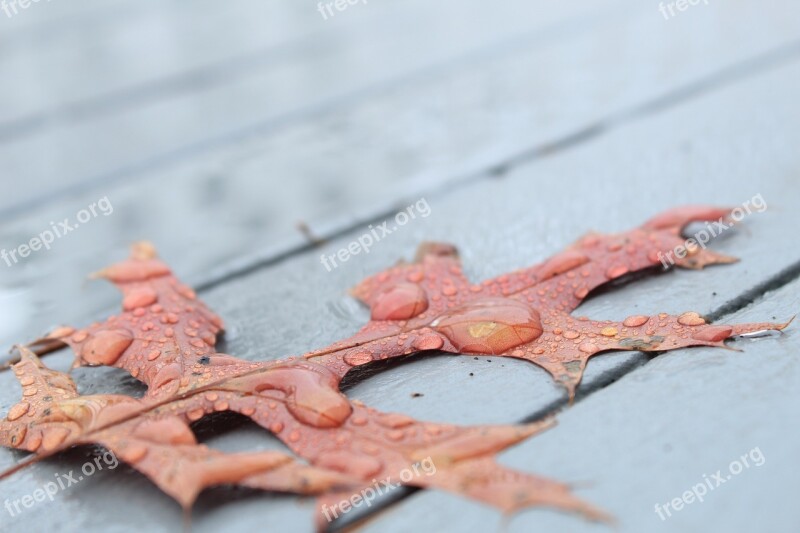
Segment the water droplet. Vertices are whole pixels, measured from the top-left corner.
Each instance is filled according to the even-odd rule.
[[[623,321],[623,325],[627,327],[639,327],[643,325],[649,321],[649,317],[641,315],[634,315],[628,317]]]
[[[429,305],[427,295],[419,285],[407,283],[400,283],[387,289],[377,296],[371,307],[372,320],[408,320],[426,311]]]
[[[584,343],[579,346],[580,351],[585,353],[592,354],[598,351],[599,351],[599,349],[596,344],[590,343]]]
[[[730,337],[733,331],[733,328],[729,326],[710,326],[695,332],[691,337],[694,339],[706,342],[718,342]]]
[[[27,433],[27,425],[19,425],[11,428],[10,431],[10,442],[12,446],[16,446],[24,440]]]
[[[678,318],[678,322],[683,325],[688,326],[695,326],[704,325],[706,322],[698,313],[694,312],[688,312],[683,314]]]
[[[385,427],[392,429],[396,429],[406,427],[414,423],[414,419],[406,415],[397,413],[389,413],[383,415],[378,419],[378,423]]]
[[[588,294],[589,292],[588,288],[584,287],[577,289],[574,293],[575,297],[581,299],[585,298]]]
[[[442,338],[437,335],[431,334],[426,334],[428,335],[423,335],[415,339],[412,344],[415,349],[420,350],[435,350],[439,349],[443,346],[444,342]]]
[[[30,404],[27,402],[20,402],[12,407],[9,411],[7,417],[8,421],[14,421],[20,418],[28,412],[30,408]]]
[[[622,276],[628,273],[629,269],[623,265],[617,265],[609,268],[606,273],[606,277],[610,279],[614,279]]]
[[[563,334],[564,338],[571,340],[578,338],[580,335],[579,333],[573,330],[568,330]]]
[[[503,352],[536,339],[543,333],[539,313],[521,301],[501,298],[487,298],[470,302],[465,305],[445,313],[434,322],[436,330],[446,336],[458,350],[467,353],[495,354]]]
[[[358,426],[363,426],[367,424],[367,418],[362,416],[353,416],[351,420],[352,424]]]
[[[352,366],[358,366],[366,364],[373,361],[373,356],[368,352],[357,352],[355,353],[349,353],[344,356],[344,361],[348,364]]]
[[[158,300],[158,295],[153,288],[146,286],[141,286],[126,291],[123,301],[123,308],[127,311],[148,306],[153,304]]]
[[[261,392],[267,390],[280,390],[286,394],[286,405],[288,409],[297,420],[308,425],[321,428],[331,428],[339,426],[351,415],[352,407],[348,399],[338,389],[339,378],[329,369],[321,365],[306,362],[304,363],[271,368],[268,372],[256,375],[252,378],[257,382],[249,385],[250,390]]]
[[[618,330],[616,328],[612,327],[606,327],[601,330],[601,335],[608,337],[613,337],[617,335],[618,334]]]
[[[281,422],[275,422],[271,424],[269,429],[270,429],[273,433],[278,434],[283,430],[284,426],[285,425]]]
[[[99,331],[92,336],[83,346],[81,350],[81,357],[88,364],[93,366],[100,365],[110,366],[114,364],[133,342],[133,336],[130,331],[123,329],[107,330]]]

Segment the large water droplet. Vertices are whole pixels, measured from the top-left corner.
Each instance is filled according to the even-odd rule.
[[[426,334],[428,335],[423,335],[415,339],[412,344],[415,349],[423,351],[428,350],[436,350],[442,347],[444,343],[443,339],[439,336],[434,334]]]
[[[678,318],[678,322],[683,325],[689,326],[693,326],[704,325],[706,322],[698,313],[694,312],[688,312],[683,314]]]
[[[109,366],[113,365],[131,344],[134,341],[131,332],[125,329],[99,331],[93,335],[83,346],[81,350],[81,356],[86,363],[90,365],[104,365]]]
[[[708,342],[719,342],[729,337],[733,331],[733,328],[729,326],[711,326],[701,329],[693,334],[693,339]]]
[[[628,316],[623,322],[623,325],[627,327],[639,327],[643,325],[649,321],[649,317],[641,315]]]
[[[606,337],[613,337],[617,335],[618,334],[618,330],[614,327],[608,326],[610,327],[605,327],[601,330],[600,334]]]
[[[406,415],[398,413],[387,413],[378,418],[377,422],[387,428],[394,429],[403,428],[413,424],[415,422],[414,419]]]
[[[267,372],[243,379],[239,385],[246,390],[255,390],[259,392],[266,390],[279,390],[285,393],[287,408],[298,421],[311,426],[323,428],[339,427],[351,415],[352,407],[347,397],[338,391],[338,377],[330,370],[318,364],[305,363],[301,365],[272,368]]]
[[[30,404],[27,402],[22,402],[13,406],[9,411],[7,417],[8,421],[14,421],[20,418],[26,414],[30,408]]]
[[[123,300],[123,309],[129,311],[137,308],[144,307],[154,304],[158,298],[156,291],[153,288],[146,286],[137,287],[127,291]]]
[[[371,315],[373,320],[408,320],[427,310],[429,304],[426,292],[418,285],[410,283],[400,283],[387,289],[378,295],[371,306]]]
[[[366,364],[373,361],[373,357],[371,353],[362,351],[362,352],[349,353],[344,356],[344,361],[348,364],[352,366],[358,366]]]
[[[539,312],[518,300],[499,298],[487,298],[474,301],[446,313],[436,320],[432,325],[436,330],[446,336],[458,350],[464,353],[494,354],[503,352],[529,342],[539,337],[543,332]]]

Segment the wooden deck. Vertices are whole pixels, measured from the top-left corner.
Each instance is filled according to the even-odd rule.
[[[61,323],[82,324],[107,315],[119,304],[113,288],[83,281],[87,274],[123,257],[132,240],[151,239],[179,275],[196,287],[229,326],[223,351],[253,360],[274,359],[320,347],[353,333],[367,316],[345,292],[362,278],[411,255],[422,240],[444,240],[459,246],[468,276],[480,280],[542,260],[589,230],[612,232],[634,227],[663,209],[688,202],[738,206],[760,194],[769,207],[713,241],[713,249],[743,258],[738,264],[699,271],[671,271],[596,294],[579,311],[593,318],[620,319],[634,313],[699,311],[720,322],[784,320],[800,311],[800,252],[796,245],[800,216],[800,3],[787,0],[701,2],[665,20],[656,1],[532,2],[528,0],[369,0],[324,19],[313,1],[205,0],[57,0],[32,4],[9,17],[0,9],[0,173],[0,248],[13,249],[102,198],[114,207],[16,264],[0,263],[0,346],[27,341]],[[458,424],[515,423],[558,411],[559,426],[500,455],[502,463],[581,486],[578,495],[618,517],[614,528],[542,508],[504,520],[496,510],[446,493],[402,490],[333,526],[371,533],[447,531],[484,532],[800,531],[796,475],[800,464],[798,327],[780,336],[732,343],[740,352],[692,348],[651,358],[637,352],[599,356],[591,361],[574,407],[543,370],[522,361],[442,356],[416,359],[349,383],[346,394],[383,410]],[[180,508],[134,471],[122,465],[114,472],[102,472],[14,518],[0,508],[0,531],[181,531],[183,519]],[[202,496],[193,512],[193,531],[311,531],[312,500],[215,488]],[[319,260],[423,197],[431,214],[411,221],[362,254],[328,272]],[[260,428],[222,417],[199,428],[207,443],[226,451],[281,447]],[[26,470],[0,483],[0,500],[27,495],[58,474],[79,468],[90,451],[80,449]],[[766,459],[664,520],[654,511],[757,447]],[[75,372],[81,391],[143,393],[138,383],[118,370],[79,369]],[[21,393],[10,372],[0,374],[0,413],[15,403]],[[66,370],[72,358],[66,351],[48,357],[48,364]],[[297,227],[300,221],[327,244],[315,248]],[[0,449],[0,470],[23,456]]]

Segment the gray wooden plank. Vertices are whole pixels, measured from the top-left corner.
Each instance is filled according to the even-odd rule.
[[[40,2],[29,2],[27,9],[17,5],[16,13],[11,3],[7,1],[8,8],[0,10],[3,22],[0,33],[0,57],[10,50],[14,49],[15,45],[24,41],[33,46],[41,45],[35,39],[55,34],[63,34],[76,30],[78,26],[85,27],[100,23],[108,23],[122,18],[136,11],[143,3],[132,2],[131,0],[84,0],[80,2],[61,2],[54,4],[40,0]]]
[[[28,211],[25,216],[0,228],[0,240],[6,248],[16,247],[49,227],[49,221],[60,221],[105,196],[115,207],[114,215],[97,219],[57,243],[47,254],[38,253],[6,272],[4,300],[19,310],[0,337],[3,343],[33,336],[66,316],[88,316],[113,303],[113,291],[86,291],[75,279],[117,258],[132,239],[149,238],[171,253],[176,269],[194,284],[215,278],[234,267],[261,261],[302,245],[304,240],[294,227],[297,220],[306,220],[322,235],[395,209],[401,197],[413,201],[441,183],[496,165],[531,147],[545,145],[607,117],[619,117],[638,104],[701,80],[710,81],[722,66],[735,64],[790,40],[793,32],[784,26],[785,12],[797,4],[776,2],[757,7],[741,1],[725,8],[732,21],[720,28],[714,16],[704,12],[679,24],[667,24],[653,13],[634,10],[632,17],[608,17],[582,32],[546,46],[510,50],[504,60],[480,69],[467,64],[434,81],[401,88],[381,97],[371,98],[348,110],[315,115],[276,134],[259,136],[160,170],[144,171],[136,182],[100,185],[53,206]],[[597,52],[599,43],[609,43],[602,57]],[[753,30],[753,17],[765,23]],[[631,71],[643,73],[632,81]]]
[[[800,398],[799,338],[796,326],[777,337],[738,340],[731,345],[742,353],[704,348],[682,350],[660,356],[559,415],[559,426],[502,454],[501,463],[579,485],[578,494],[618,517],[613,528],[546,510],[528,510],[505,522],[505,531],[632,532],[770,531],[777,533],[793,533],[800,527],[800,511],[795,503],[796,470],[800,467],[796,406]],[[442,493],[418,493],[365,525],[360,531],[379,532],[456,530],[470,532],[497,530],[502,520],[492,509]],[[758,302],[724,319],[724,323],[760,321],[774,316],[781,320],[795,315],[800,307],[800,280],[765,295]],[[696,489],[703,502],[693,494],[679,510],[663,511],[663,506],[708,480],[712,484]],[[747,455],[749,467],[743,465],[741,455]],[[715,479],[719,470],[724,486]]]
[[[792,173],[797,157],[789,147],[800,133],[792,127],[798,112],[790,106],[800,83],[800,64],[792,64],[769,74],[727,88],[657,116],[623,128],[599,140],[529,165],[522,165],[502,179],[479,182],[442,196],[427,198],[432,214],[401,228],[371,249],[328,273],[318,256],[333,253],[369,229],[358,229],[316,251],[215,287],[203,295],[235,328],[226,348],[235,353],[259,358],[301,353],[334,341],[357,329],[363,316],[347,307],[345,290],[365,276],[386,268],[400,257],[411,258],[417,243],[426,240],[454,241],[461,250],[466,274],[476,282],[543,260],[591,229],[610,233],[636,226],[661,210],[683,203],[738,205],[760,194],[769,208],[746,219],[746,227],[719,236],[711,245],[716,251],[744,258],[739,263],[711,268],[700,272],[680,270],[639,280],[621,290],[602,292],[582,306],[577,314],[596,319],[622,320],[630,314],[680,313],[693,309],[706,314],[800,260],[796,250],[780,243],[800,217],[792,207],[800,201],[800,189]],[[456,389],[469,386],[467,372],[491,367],[483,358],[437,357],[404,364],[400,369],[387,371],[350,390],[348,394],[384,410],[400,407],[414,416],[435,420],[454,419],[460,423],[513,422],[564,396],[543,372],[525,362],[492,360],[514,370],[492,372],[488,379],[518,379],[517,373],[530,375],[523,406],[518,391],[499,385],[490,388],[505,398],[484,409],[451,401],[409,399],[410,383],[427,384],[439,394],[455,393],[457,398],[487,398],[477,391],[486,381],[467,392]],[[586,382],[602,379],[602,374],[639,356],[625,353],[594,358],[590,364]],[[261,309],[276,309],[278,319]],[[314,296],[301,298],[300,289]],[[447,375],[455,376],[447,388]]]
[[[257,359],[300,353],[340,338],[359,327],[356,320],[347,320],[348,314],[332,311],[343,298],[342,289],[394,262],[399,247],[410,257],[416,242],[427,239],[457,240],[470,279],[479,280],[541,260],[590,228],[615,231],[636,225],[657,211],[676,204],[692,202],[738,205],[760,193],[771,207],[747,220],[747,229],[718,238],[713,245],[715,250],[743,257],[742,262],[701,272],[680,271],[644,279],[619,291],[603,293],[589,301],[579,312],[594,318],[622,319],[629,314],[680,313],[689,309],[707,313],[798,261],[797,251],[779,242],[799,221],[793,208],[800,196],[793,174],[797,156],[788,148],[797,134],[791,103],[800,81],[800,65],[794,64],[764,76],[728,88],[655,117],[621,129],[600,140],[531,165],[522,166],[501,180],[483,182],[439,198],[430,198],[431,216],[393,234],[388,242],[328,273],[316,256],[300,257],[216,288],[203,295],[235,328],[225,350]],[[465,424],[514,422],[564,402],[565,395],[542,370],[521,361],[443,356],[408,362],[348,388],[348,395],[383,410],[402,412],[421,419]],[[598,357],[590,361],[584,385],[594,389],[618,377],[627,367],[645,362],[642,354],[626,353]],[[359,235],[358,230],[321,250],[329,254]],[[297,296],[300,289],[314,296],[306,298]],[[429,514],[408,506],[408,513]]]
[[[182,5],[163,10],[151,9],[122,30],[102,24],[47,47],[24,48],[0,62],[1,76],[16,80],[0,107],[0,164],[10,172],[27,177],[0,206],[7,207],[42,196],[55,186],[53,176],[59,176],[58,189],[68,189],[70,184],[106,177],[118,170],[191,148],[201,150],[212,140],[236,141],[255,125],[282,121],[309,108],[317,111],[331,108],[350,94],[367,87],[391,88],[410,76],[502,42],[519,33],[533,33],[595,8],[552,3],[540,9],[536,18],[519,16],[530,7],[520,0],[493,6],[474,0],[462,1],[448,0],[431,5],[415,0],[408,2],[383,2],[354,9],[326,22],[313,4],[249,2],[245,3],[204,2],[193,7],[188,18]],[[611,8],[614,2],[607,0],[602,7]],[[103,55],[90,53],[101,46]]]
[[[594,318],[620,320],[631,314],[679,313],[688,310],[711,313],[742,293],[760,278],[772,277],[800,260],[795,247],[784,246],[796,225],[800,187],[795,176],[796,156],[789,147],[797,134],[790,102],[800,83],[800,65],[792,65],[617,131],[596,143],[518,170],[505,190],[500,184],[473,194],[475,198],[503,198],[488,202],[491,207],[472,206],[469,219],[493,220],[491,228],[542,228],[559,225],[541,237],[547,240],[567,227],[577,235],[582,225],[624,228],[618,222],[636,212],[643,212],[674,202],[700,201],[737,205],[760,192],[770,208],[747,220],[747,230],[723,236],[714,243],[714,249],[744,258],[742,262],[701,272],[681,271],[646,279],[589,300],[576,313]],[[349,390],[348,394],[378,408],[403,412],[422,419],[456,420],[462,423],[514,422],[563,402],[563,395],[543,371],[529,370],[526,363],[494,360],[490,371],[486,359],[441,357],[410,363],[373,377]],[[470,532],[497,526],[500,516],[493,510],[446,495],[414,495],[365,529],[426,530],[452,522]],[[512,237],[497,234],[483,242],[481,230],[462,218],[458,229],[480,243],[467,268],[490,276],[515,267],[501,250],[514,249]],[[617,353],[590,359],[582,390],[596,390],[649,359],[641,353]],[[777,300],[775,312],[766,303],[742,316],[725,317],[724,322],[787,319],[797,312],[796,282]],[[592,528],[573,518],[541,519],[514,521],[514,530],[581,531]],[[573,202],[587,202],[581,207],[560,204],[556,221],[543,204],[537,221],[525,223],[523,203],[536,194],[544,198],[568,198]],[[593,476],[593,491],[580,493],[600,505],[613,500],[612,511],[624,518],[626,498],[653,476],[642,475],[615,500],[594,497],[611,491]],[[669,405],[677,386],[669,384],[657,403],[640,405],[638,393],[618,394],[618,402],[642,408],[642,416]],[[774,344],[761,348],[750,342],[739,345],[753,366]],[[584,446],[600,433],[601,424],[593,424],[570,442]],[[704,414],[725,421],[732,411],[716,401]],[[710,514],[694,529],[682,521],[666,525],[675,531],[708,529]],[[533,470],[530,452],[517,466],[549,476],[555,471],[551,465],[541,471]],[[587,462],[572,460],[583,451],[567,448],[560,457],[571,466]],[[573,468],[559,478],[570,482],[588,479]],[[623,439],[649,423],[642,421],[623,436],[612,429],[607,434]],[[727,374],[729,380],[749,381],[749,371]],[[694,380],[685,371],[678,377],[699,385],[707,376],[703,373]],[[614,449],[626,451],[610,465],[623,465],[628,448],[619,443]],[[615,485],[626,484],[632,469],[623,469]],[[647,450],[647,460],[659,465],[658,450]],[[636,517],[627,531],[646,530]],[[773,410],[762,404],[752,407],[767,416]],[[407,398],[410,389],[424,393],[424,398]],[[640,516],[652,517],[654,501]],[[714,362],[730,356],[728,352],[717,352]],[[502,264],[486,272],[486,261]],[[763,391],[772,386],[754,377]],[[591,198],[573,191],[592,189]],[[459,204],[458,193],[446,200]],[[564,450],[561,439],[552,447]],[[480,384],[468,372],[482,376]],[[537,240],[524,246],[537,249]],[[686,351],[686,357],[695,358],[695,351]],[[788,482],[776,486],[788,491]],[[659,387],[649,380],[646,387]],[[584,403],[595,402],[593,394]],[[469,194],[463,192],[462,206]],[[563,216],[566,209],[574,218]]]
[[[337,60],[364,39],[369,39],[378,52],[392,39],[399,39],[398,45],[411,43],[407,30],[413,19],[420,34],[438,31],[441,42],[430,51],[430,55],[462,49],[470,44],[477,45],[500,35],[497,28],[480,28],[477,22],[482,19],[490,26],[506,22],[508,32],[528,30],[588,11],[586,7],[574,8],[543,5],[538,11],[538,20],[512,22],[511,14],[520,14],[521,2],[507,2],[490,11],[476,2],[462,3],[460,11],[455,9],[456,4],[448,1],[422,9],[420,1],[402,2],[390,0],[361,9],[351,9],[327,22],[318,11],[317,4],[282,1],[266,3],[253,0],[233,0],[229,2],[170,0],[154,3],[119,0],[114,2],[61,3],[55,11],[52,6],[25,10],[7,21],[0,36],[0,70],[15,77],[15,83],[7,88],[9,98],[0,103],[0,116],[4,121],[90,99],[117,90],[237,58],[243,54],[268,51],[270,46],[291,45],[305,53],[325,51],[325,57],[335,69]],[[47,39],[27,39],[13,31],[14,22],[42,19],[54,30]],[[50,86],[30,91],[40,83],[44,68],[58,65],[49,75]],[[103,48],[102,58],[85,56],[92,46]],[[105,16],[101,24],[91,13]],[[311,62],[313,58],[305,57],[300,62]],[[284,49],[284,55],[290,56],[290,49]],[[69,15],[68,23],[60,18]],[[205,80],[195,79],[198,86]],[[447,13],[449,24],[443,23]]]

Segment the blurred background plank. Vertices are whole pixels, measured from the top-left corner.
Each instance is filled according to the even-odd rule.
[[[233,272],[254,268],[303,249],[307,241],[296,228],[297,221],[306,221],[315,233],[324,237],[390,214],[404,204],[463,180],[497,175],[525,160],[535,159],[684,99],[798,57],[795,28],[786,24],[787,14],[800,9],[796,3],[776,0],[758,6],[742,1],[692,13],[690,17],[666,22],[659,13],[629,4],[630,10],[602,12],[567,31],[559,25],[506,46],[421,79],[375,94],[337,110],[322,108],[314,115],[283,124],[280,129],[202,151],[173,164],[137,169],[115,181],[101,181],[67,196],[55,194],[59,201],[25,209],[0,226],[0,243],[11,249],[104,196],[114,205],[114,215],[91,222],[57,243],[47,254],[37,253],[7,271],[2,284],[16,289],[11,296],[19,325],[0,331],[0,342],[6,343],[32,337],[69,315],[83,321],[115,302],[113,291],[87,290],[75,280],[118,258],[133,239],[152,239],[172,261],[176,270],[195,285],[219,281]],[[105,125],[97,133],[120,145],[127,139],[125,126]],[[141,115],[143,127],[155,134],[163,128],[157,117]],[[75,152],[77,159],[90,160],[86,153],[102,156],[107,152],[92,146]],[[7,196],[23,201],[27,178]],[[8,176],[19,176],[8,163]],[[504,11],[512,24],[514,10]],[[60,182],[52,182],[52,190],[60,191]],[[239,100],[234,93],[227,93],[227,100]],[[49,188],[37,188],[38,194],[48,194]],[[51,161],[47,154],[32,160]],[[195,109],[195,116],[202,120],[202,109]]]
[[[266,131],[287,122],[362,100],[370,94],[429,77],[437,70],[481,53],[496,54],[513,47],[517,40],[531,41],[553,24],[566,31],[577,23],[576,18],[597,8],[552,2],[537,11],[521,0],[494,5],[476,0],[447,0],[435,3],[389,1],[357,6],[326,22],[313,6],[295,2],[171,2],[166,5],[141,3],[137,12],[109,18],[109,22],[61,33],[57,41],[9,50],[0,59],[0,72],[14,81],[0,107],[0,164],[26,174],[25,189],[5,201],[2,207],[36,204],[46,199],[43,186],[55,184],[58,191],[69,191],[76,185],[105,186],[108,179],[137,177],[135,169],[201,153],[218,145],[234,143],[251,134]],[[16,16],[22,18],[41,6],[34,6]],[[613,2],[604,0],[599,7],[613,7]]]

